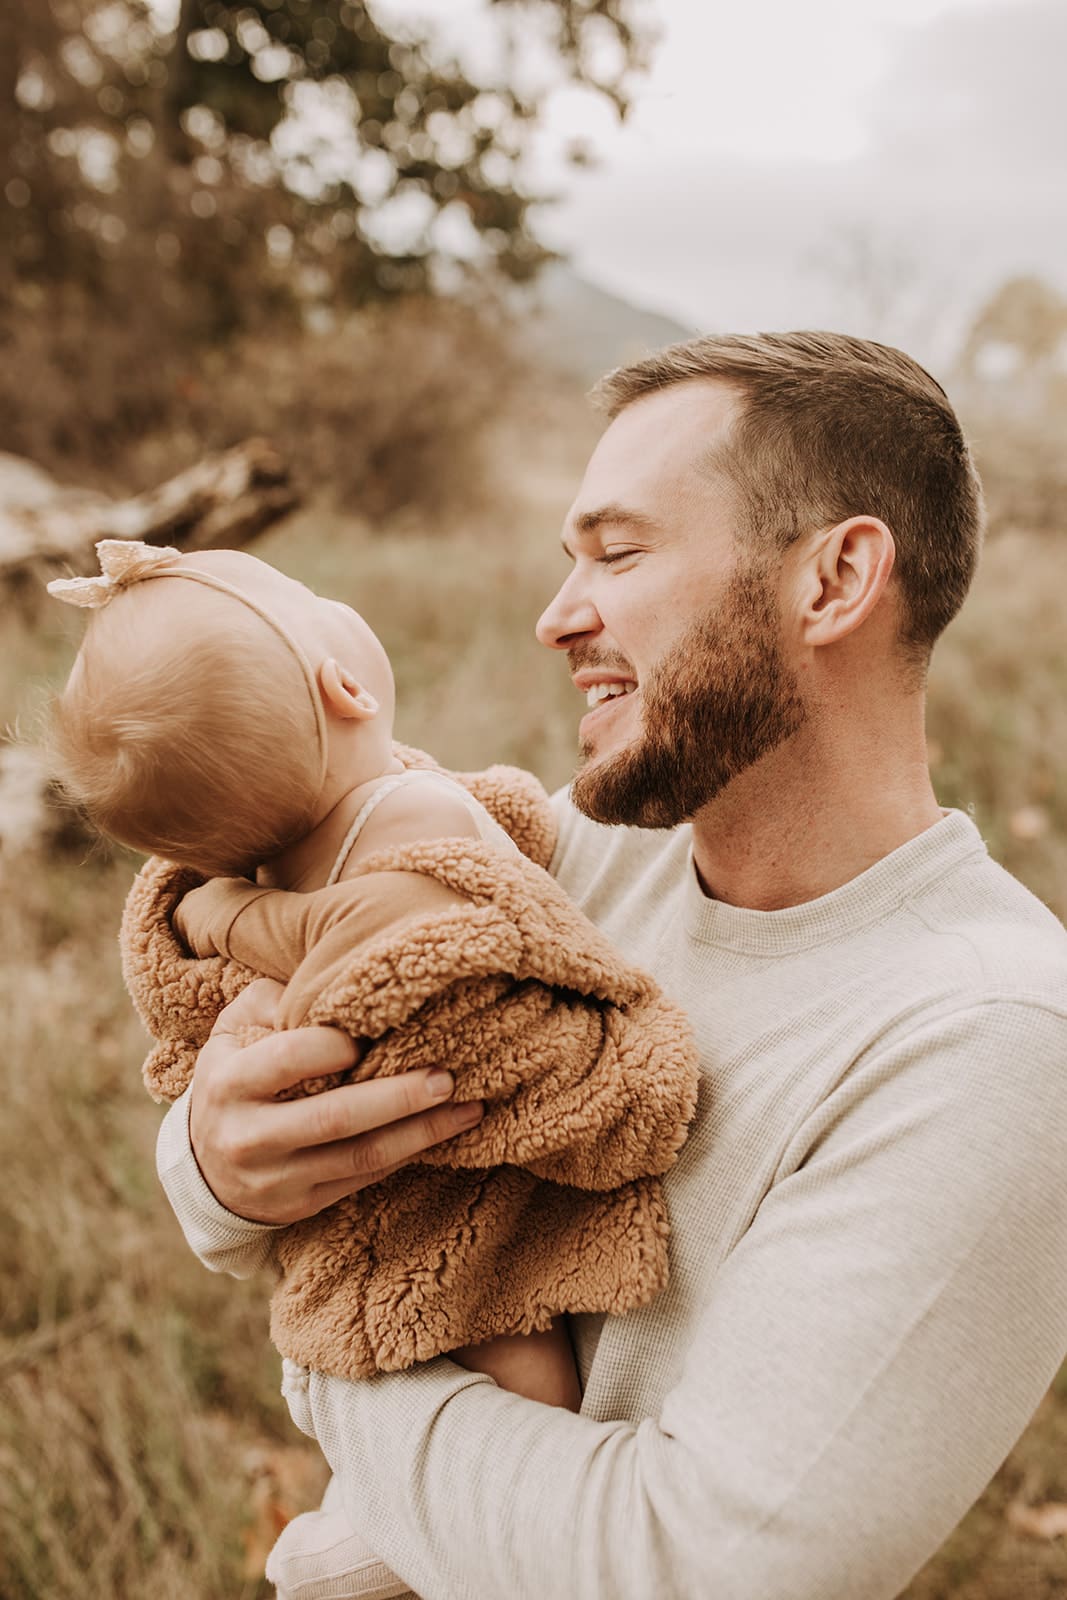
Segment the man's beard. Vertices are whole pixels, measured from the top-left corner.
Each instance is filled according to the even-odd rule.
[[[727,784],[800,729],[807,715],[795,677],[783,660],[780,643],[780,619],[766,568],[753,564],[735,574],[717,607],[694,625],[669,657],[650,672],[642,687],[642,731],[631,745],[602,761],[579,770],[570,793],[580,811],[602,823],[666,829],[688,819],[721,792]],[[595,663],[575,650],[571,657],[572,669]],[[588,761],[593,747],[584,745],[580,754]]]

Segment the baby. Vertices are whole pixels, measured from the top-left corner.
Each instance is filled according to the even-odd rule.
[[[191,867],[206,876],[247,875],[273,887],[308,891],[340,881],[363,858],[387,846],[426,838],[466,836],[516,853],[514,842],[465,788],[440,772],[405,769],[393,753],[394,681],[386,651],[365,621],[351,607],[322,597],[247,553],[223,550],[189,554],[109,540],[101,553],[110,577],[53,582],[49,592],[96,611],[53,717],[53,739],[64,784],[102,831],[123,844]],[[521,1394],[578,1410],[580,1392],[569,1338],[561,1318],[550,1331],[492,1341],[452,1353],[452,1359]],[[398,1593],[396,1578],[383,1573],[383,1588],[366,1586],[373,1575],[361,1568],[359,1594]]]
[[[394,682],[386,652],[363,618],[240,551],[187,554],[120,541],[99,544],[103,576],[54,582],[49,592],[94,613],[53,717],[53,743],[62,780],[102,831],[124,844],[210,878],[253,878],[262,894],[235,886],[226,893],[251,896],[252,913],[241,923],[267,940],[276,929],[317,927],[309,910],[338,884],[361,878],[362,862],[386,849],[457,839],[473,841],[503,863],[520,857],[515,843],[463,785],[439,771],[406,769],[393,750]],[[696,1068],[684,1023],[639,973],[618,1015],[633,1039],[606,1063],[625,1132],[621,1146],[604,1123],[599,1146],[582,1144],[583,1179],[572,1175],[543,1140],[528,1168],[546,1179],[552,1206],[569,1206],[563,1185],[578,1182],[598,1207],[615,1184],[667,1169],[695,1104]],[[404,1593],[404,1585],[358,1543],[339,1508],[298,1517],[283,1534],[267,1568],[281,1595],[384,1596]],[[452,1359],[529,1398],[578,1410],[580,1389],[565,1320],[557,1315],[549,1327],[448,1350]],[[662,1250],[662,1274],[622,1304],[639,1304],[660,1286],[666,1269],[665,1220],[657,1193],[643,1193],[628,1209],[644,1217],[637,1257]],[[210,939],[214,884],[172,917],[195,957],[236,953]],[[594,931],[550,920],[589,963],[597,959]],[[454,1164],[473,1168],[524,1159],[487,1144]],[[505,1103],[498,1123],[507,1138],[518,1124]],[[293,966],[274,954],[275,975],[293,976]],[[575,1012],[575,999],[563,974],[565,1011]],[[590,1037],[601,1038],[601,1018],[594,1008]],[[598,1212],[591,1211],[598,1240],[607,1241]],[[612,1173],[620,1152],[632,1169]],[[542,873],[545,890],[565,899]]]

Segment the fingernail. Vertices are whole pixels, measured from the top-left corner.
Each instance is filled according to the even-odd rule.
[[[461,1103],[455,1107],[456,1124],[461,1127],[472,1126],[481,1121],[484,1114],[484,1103],[477,1101]]]
[[[428,1074],[427,1083],[431,1097],[435,1099],[443,1099],[451,1095],[454,1087],[454,1080],[452,1075],[447,1069],[435,1069]]]

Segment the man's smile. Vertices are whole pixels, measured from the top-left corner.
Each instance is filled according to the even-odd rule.
[[[594,708],[610,698],[616,698],[632,692],[636,685],[613,682],[597,684],[587,690],[587,703],[590,708]]]
[[[609,669],[589,667],[573,674],[574,686],[586,696],[589,712],[582,720],[579,727],[580,737],[584,740],[594,731],[601,730],[619,716],[621,704],[637,693],[637,683],[633,677]]]

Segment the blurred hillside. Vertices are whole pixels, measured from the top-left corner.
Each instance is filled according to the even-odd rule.
[[[514,309],[520,347],[545,368],[572,376],[587,387],[608,370],[671,343],[690,337],[696,331],[658,312],[647,310],[586,280],[563,262],[546,264],[530,288],[517,297]]]

